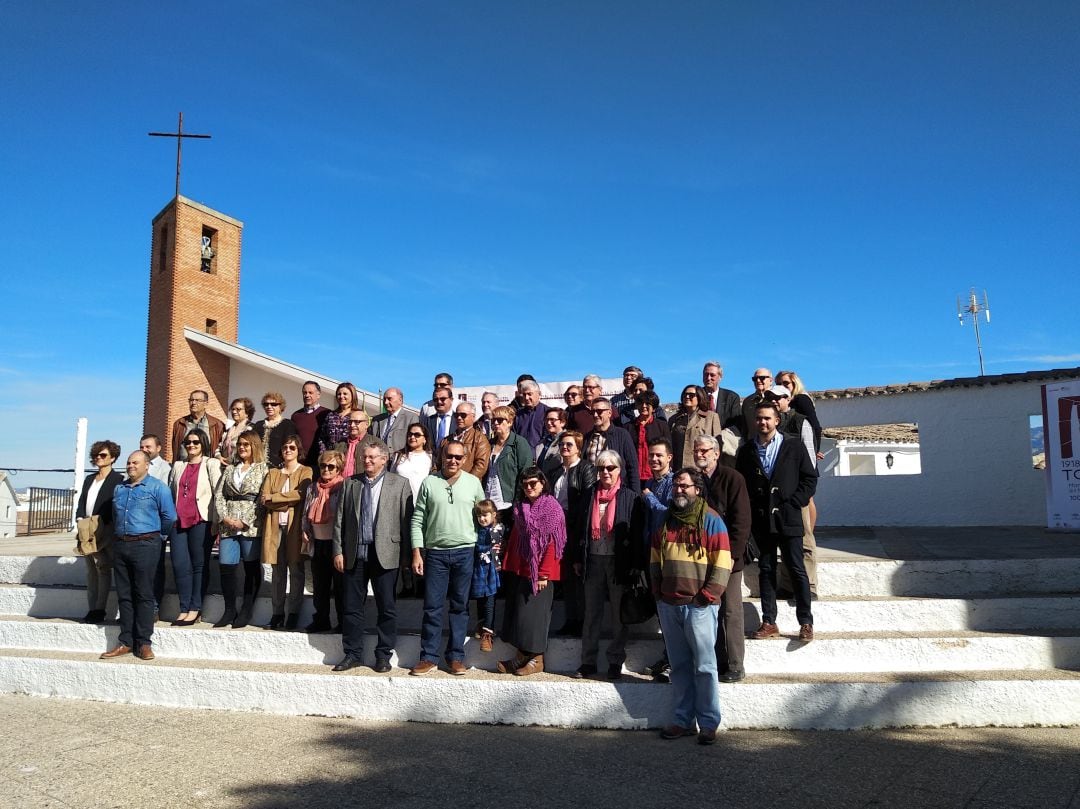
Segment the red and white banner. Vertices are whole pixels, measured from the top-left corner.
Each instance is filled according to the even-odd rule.
[[[1080,381],[1074,380],[1043,385],[1042,392],[1047,508],[1047,523],[1050,530],[1080,532]]]

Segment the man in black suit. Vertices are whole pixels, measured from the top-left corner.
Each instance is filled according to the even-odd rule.
[[[778,549],[791,574],[796,603],[796,614],[800,625],[799,640],[811,642],[814,636],[810,588],[802,553],[803,526],[801,512],[816,490],[817,474],[805,449],[793,436],[785,436],[778,431],[780,412],[775,402],[763,401],[755,407],[753,438],[740,446],[735,465],[746,481],[750,500],[752,533],[759,546],[759,585],[761,598],[762,624],[750,637],[754,639],[778,638],[776,592],[776,566]]]
[[[420,422],[424,424],[429,432],[433,447],[438,447],[444,439],[451,437],[455,431],[456,427],[453,416],[454,404],[453,390],[446,388],[436,389],[433,398],[433,412],[426,416],[421,413]]]
[[[386,444],[378,438],[369,438],[363,445],[362,456],[363,470],[344,482],[336,515],[332,537],[335,569],[344,574],[344,603],[342,641],[345,657],[332,670],[341,672],[361,665],[364,634],[364,609],[370,580],[376,601],[378,638],[375,650],[375,672],[385,673],[391,670],[390,660],[396,643],[396,582],[410,530],[413,506],[410,484],[405,477],[386,471],[389,454]]]

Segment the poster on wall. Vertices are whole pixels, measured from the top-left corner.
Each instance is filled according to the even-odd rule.
[[[1043,430],[1046,464],[1047,525],[1050,530],[1080,532],[1080,380],[1042,385]]]

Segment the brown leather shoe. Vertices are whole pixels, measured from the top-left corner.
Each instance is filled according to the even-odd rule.
[[[155,655],[150,644],[142,644],[134,655],[141,660],[148,661],[155,659]]]
[[[814,640],[814,632],[813,625],[808,624],[800,625],[799,638],[800,642],[808,643]]]
[[[750,638],[756,640],[766,639],[780,637],[778,626],[774,623],[763,622],[759,629],[750,634]]]
[[[697,743],[700,745],[712,745],[716,742],[717,732],[715,729],[709,730],[702,729],[697,735]]]
[[[124,645],[117,645],[116,647],[100,655],[100,659],[113,659],[131,653],[131,647]]]
[[[499,673],[513,673],[515,670],[526,662],[526,658],[519,652],[511,659],[498,662],[496,668]]]
[[[450,674],[460,676],[466,674],[467,670],[468,670],[463,661],[456,660],[449,663],[447,669]]]
[[[544,662],[542,653],[530,658],[522,665],[515,669],[512,673],[515,676],[527,676],[533,674],[542,673],[544,670]]]
[[[660,733],[660,737],[665,740],[673,740],[684,737],[695,735],[696,731],[694,729],[681,726],[677,724],[672,724],[663,728]]]
[[[493,633],[485,630],[481,632],[480,639],[480,648],[481,652],[491,652],[493,649]]]
[[[415,676],[420,676],[425,675],[437,668],[436,663],[426,660],[422,660],[410,670],[409,674]]]

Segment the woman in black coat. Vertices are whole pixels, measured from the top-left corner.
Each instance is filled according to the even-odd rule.
[[[82,620],[86,623],[99,623],[105,620],[107,603],[112,582],[113,550],[111,546],[112,500],[115,487],[123,481],[124,476],[113,468],[121,452],[120,446],[113,441],[96,441],[90,449],[90,461],[98,470],[84,480],[76,511],[77,525],[82,528],[82,533],[95,534],[97,542],[97,551],[84,554],[85,562],[88,611]],[[95,517],[98,522],[96,532],[91,528]]]
[[[581,524],[587,492],[596,484],[596,467],[581,455],[584,439],[583,434],[576,430],[566,430],[557,439],[562,464],[551,476],[552,492],[562,507],[566,518],[568,545],[562,559],[561,579],[560,583],[564,609],[564,624],[555,634],[565,637],[581,637],[584,614],[583,579],[574,571],[575,547],[582,532]]]

